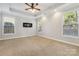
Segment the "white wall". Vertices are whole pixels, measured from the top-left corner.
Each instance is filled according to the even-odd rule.
[[[0,16],[0,40],[1,38],[1,14]]]
[[[13,18],[14,17],[15,19],[15,33],[13,34],[4,34],[3,32],[2,37],[4,39],[8,39],[9,37],[9,39],[12,38],[27,37],[30,36],[34,36],[36,33],[36,24],[34,19],[29,18],[25,18],[19,17],[9,16],[7,17],[12,17]],[[30,23],[34,24],[33,25],[33,27],[31,28],[24,28],[23,26],[23,22]]]
[[[1,28],[2,30],[2,25],[1,14],[1,7],[0,10],[0,39],[2,39],[2,31]]]
[[[62,17],[62,13],[60,12],[56,12],[58,13],[54,13],[49,15],[42,16],[46,19],[43,20],[42,18],[41,20],[43,24],[42,25],[42,31],[38,33],[46,36],[51,36],[55,38],[56,38],[60,37],[61,33],[61,25]],[[40,20],[40,19],[39,18],[39,20]]]
[[[79,37],[75,38],[76,37],[64,37],[62,33],[63,29],[62,30],[63,26],[63,17],[65,11],[66,13],[66,10],[67,9],[63,9],[68,7],[68,9],[70,6],[70,9],[67,10],[68,11],[73,9],[71,7],[72,5],[71,6],[69,5],[61,9],[61,11],[57,9],[58,10],[52,10],[54,11],[50,10],[51,11],[47,12],[47,14],[43,14],[45,15],[41,16],[41,20],[40,18],[37,19],[42,21],[42,31],[37,33],[40,33],[38,35],[49,38],[54,39],[61,41],[64,41],[72,43],[77,44],[79,45]],[[79,4],[77,7],[79,8]],[[75,4],[73,4],[74,7]],[[75,6],[75,7],[76,7],[77,6]],[[64,11],[63,12],[63,10],[64,10]]]
[[[0,16],[0,38],[2,37],[1,41],[3,39],[9,39],[14,38],[25,37],[32,36],[36,35],[36,22],[34,17],[31,17],[22,13],[23,14],[19,13],[13,12],[9,10],[9,4],[0,4],[0,9],[1,7],[0,11],[0,15],[1,17],[2,15],[2,19]],[[3,25],[1,23],[3,23],[3,17],[6,17],[15,18],[15,33],[13,34],[4,34],[3,31]],[[34,24],[33,25],[33,27],[31,28],[23,28],[23,22],[26,22]],[[2,29],[2,30],[1,31],[1,29]]]

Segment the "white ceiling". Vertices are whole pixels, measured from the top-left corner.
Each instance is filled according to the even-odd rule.
[[[29,8],[28,6],[23,3],[15,3],[10,5],[11,7],[16,9],[20,11],[32,13],[29,11],[24,9]],[[40,7],[41,11],[40,12],[45,10],[46,9],[53,4],[51,3],[40,3],[38,6],[39,9]]]
[[[10,7],[16,10],[21,12],[28,13],[36,15],[36,14],[41,13],[47,10],[47,9],[54,8],[55,8],[63,4],[64,3],[39,3],[38,8],[42,9],[38,12],[32,13],[31,11],[27,10],[24,9],[29,8],[28,6],[23,3],[13,3],[15,4],[10,4]]]
[[[5,6],[9,5],[7,6],[11,8],[11,11],[13,11],[17,13],[20,12],[18,13],[23,13],[33,15],[38,15],[48,10],[48,9],[52,9],[50,8],[54,9],[60,6],[61,5],[65,4],[63,3],[39,3],[38,8],[42,9],[38,12],[33,13],[30,11],[24,9],[28,8],[27,4],[26,6],[25,3],[2,3],[4,4],[0,4],[1,5],[5,5]]]
[[[11,8],[12,7],[18,10],[26,12],[30,12],[29,11],[24,9],[29,8],[28,6],[23,3],[14,3],[16,4],[11,4]],[[41,11],[42,11],[46,9],[47,8],[53,4],[49,3],[40,3],[38,6],[39,9],[40,7]]]

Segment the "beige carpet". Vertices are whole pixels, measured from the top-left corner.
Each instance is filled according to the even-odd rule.
[[[58,56],[56,55],[61,56],[59,55],[64,56],[62,55],[66,56],[69,55],[67,56],[74,55],[79,55],[79,47],[70,45],[68,44],[63,43],[48,39],[40,37],[35,36],[33,37],[22,38],[7,40],[1,40],[0,43],[0,55],[3,56],[1,55],[6,56]]]

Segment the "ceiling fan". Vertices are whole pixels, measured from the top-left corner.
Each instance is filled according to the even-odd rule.
[[[28,9],[40,11],[40,9],[35,7],[39,6],[38,5],[38,3],[24,3],[28,6],[30,7],[25,9],[26,10],[30,10]]]

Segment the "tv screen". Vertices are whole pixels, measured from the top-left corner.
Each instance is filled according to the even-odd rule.
[[[23,23],[23,27],[32,27],[32,23]]]

